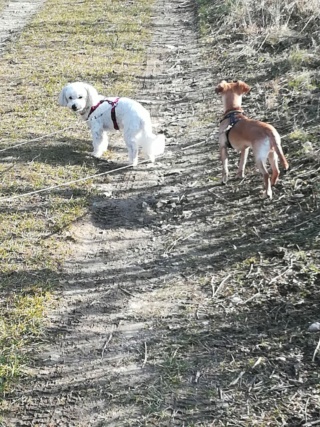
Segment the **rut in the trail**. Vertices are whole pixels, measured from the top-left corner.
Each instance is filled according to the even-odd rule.
[[[61,278],[62,288],[59,308],[52,316],[52,325],[49,331],[50,342],[38,348],[30,377],[12,397],[11,411],[7,419],[9,425],[32,426],[57,426],[140,425],[138,421],[142,410],[137,393],[137,404],[130,402],[128,391],[146,387],[158,376],[148,363],[149,342],[161,339],[161,331],[156,325],[161,318],[175,323],[182,301],[171,297],[159,298],[160,292],[168,293],[167,285],[174,281],[184,286],[186,274],[193,269],[192,252],[196,255],[198,241],[204,230],[202,223],[205,171],[209,166],[211,123],[206,123],[202,113],[206,112],[211,94],[211,72],[201,66],[199,47],[197,42],[194,4],[192,0],[159,0],[155,3],[153,23],[153,40],[149,48],[148,65],[144,76],[137,76],[137,84],[140,90],[136,98],[151,101],[147,105],[155,122],[158,116],[158,129],[167,135],[167,155],[155,168],[141,167],[112,176],[109,182],[99,187],[101,194],[92,205],[90,217],[72,227],[71,236],[74,241],[74,257],[70,259]],[[204,141],[208,143],[190,149],[186,147]],[[120,140],[119,149],[124,148]]]

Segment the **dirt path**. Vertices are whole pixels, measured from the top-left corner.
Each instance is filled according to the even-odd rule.
[[[7,425],[32,426],[57,426],[140,425],[141,416],[145,409],[139,400],[142,390],[155,380],[158,374],[149,362],[153,357],[150,342],[161,342],[162,328],[167,328],[166,322],[178,323],[177,315],[188,299],[188,269],[192,267],[193,252],[202,238],[202,193],[206,191],[203,170],[210,166],[209,156],[211,149],[205,144],[188,149],[187,147],[208,140],[213,128],[209,123],[199,128],[211,92],[209,71],[202,68],[196,34],[195,9],[192,1],[158,0],[154,9],[154,37],[149,49],[149,56],[145,76],[137,76],[137,84],[142,88],[136,98],[146,100],[155,122],[158,115],[158,130],[166,133],[168,155],[154,169],[143,165],[136,169],[113,175],[107,183],[99,188],[101,195],[93,202],[91,215],[72,228],[70,238],[74,243],[74,256],[69,260],[61,280],[63,286],[59,308],[52,316],[52,326],[49,331],[50,343],[36,347],[37,357],[30,371],[34,380],[21,385],[21,391],[13,398],[11,412],[7,418]],[[122,140],[118,149],[124,149]]]
[[[0,14],[0,54],[1,54],[7,42],[11,40],[19,33],[29,20],[38,10],[44,2],[44,0],[26,0],[22,1],[10,1],[6,3],[4,8]]]

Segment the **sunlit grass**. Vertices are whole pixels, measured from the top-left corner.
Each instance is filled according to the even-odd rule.
[[[41,288],[47,284],[36,283],[21,295],[13,295],[8,298],[6,306],[2,308],[2,315],[0,319],[0,342],[1,346],[0,365],[0,393],[7,391],[9,383],[20,374],[23,369],[23,365],[26,360],[25,348],[31,341],[40,338],[44,325],[43,319],[51,301],[51,294]]]

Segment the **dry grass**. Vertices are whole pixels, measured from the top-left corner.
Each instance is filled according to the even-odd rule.
[[[289,0],[262,0],[258,1],[250,0],[227,0],[215,4],[207,0],[198,0],[199,14],[202,21],[203,28],[210,29],[212,24],[218,20],[221,26],[220,33],[227,26],[238,30],[257,34],[264,31],[270,33],[276,29],[286,31],[288,31],[287,35],[297,31],[304,32],[308,26],[316,25],[320,15],[318,8],[318,1],[298,0],[293,1]],[[296,24],[292,29],[292,23]]]
[[[318,95],[320,88],[319,60],[320,24],[320,11],[316,6],[317,2],[302,1],[225,1],[215,5],[205,0],[199,0],[200,26],[212,53],[207,63],[213,63],[213,72],[220,78],[233,78],[245,80],[253,87],[251,94],[255,102],[248,102],[248,113],[253,115],[257,113],[259,118],[273,122],[284,135],[292,126],[307,132],[315,150],[319,150],[317,134],[319,117],[319,107]]]

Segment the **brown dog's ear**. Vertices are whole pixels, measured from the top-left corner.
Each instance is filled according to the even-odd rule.
[[[243,94],[244,92],[245,94],[249,92],[251,88],[249,88],[251,87],[242,81],[238,81],[239,88]]]
[[[215,89],[215,93],[218,94],[222,93],[224,91],[226,83],[227,82],[223,80],[221,83],[219,83]]]

